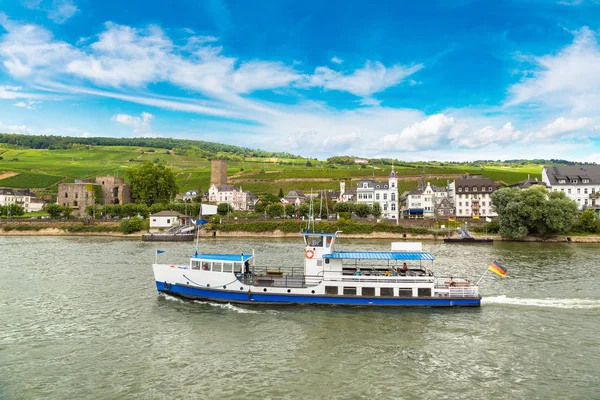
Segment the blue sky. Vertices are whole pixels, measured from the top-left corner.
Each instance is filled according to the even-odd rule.
[[[336,155],[397,158],[407,160],[455,160],[535,158],[562,158],[600,163],[600,0],[444,1],[312,1],[182,0],[178,1],[0,0],[0,132],[121,137],[155,136],[207,140],[321,158]]]

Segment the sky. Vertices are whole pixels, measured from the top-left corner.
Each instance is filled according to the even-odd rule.
[[[454,161],[557,158],[583,162],[600,162],[600,0],[471,0],[401,1],[173,0],[168,2],[151,0],[0,0],[0,132],[89,137],[166,137],[212,141],[272,151],[283,151],[320,159],[338,155],[393,158],[410,161],[427,160]]]

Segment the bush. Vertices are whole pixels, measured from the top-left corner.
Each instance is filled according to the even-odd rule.
[[[598,232],[598,218],[594,210],[588,209],[579,213],[577,223],[575,227],[577,231],[594,233]]]
[[[123,233],[124,234],[130,234],[136,232],[141,231],[143,227],[143,223],[142,219],[138,218],[132,218],[130,219],[125,219],[120,222],[119,231]]]

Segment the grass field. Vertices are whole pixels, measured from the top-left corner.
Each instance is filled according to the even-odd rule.
[[[176,154],[171,150],[121,146],[96,146],[69,150],[42,150],[1,148],[0,171],[18,173],[18,175],[0,180],[0,186],[20,188],[45,188],[48,193],[56,192],[58,181],[71,182],[75,179],[80,179],[106,175],[125,177],[125,173],[130,166],[137,166],[146,161],[162,162],[174,172],[181,192],[191,189],[201,188],[207,190],[210,182],[210,161],[196,156]],[[352,187],[359,179],[374,176],[380,180],[386,179],[392,168],[388,165],[368,166],[364,168],[360,165],[331,165],[323,161],[300,159],[248,158],[243,161],[228,161],[228,181],[260,196],[267,193],[277,194],[281,187],[285,193],[293,189],[299,189],[306,192],[324,190],[339,190],[340,180],[350,180],[345,187]],[[400,192],[415,188],[422,171],[427,180],[439,185],[467,173],[478,173],[504,184],[512,184],[530,177],[541,179],[541,165],[526,165],[522,167],[480,166],[432,163],[419,163],[412,166],[395,167],[398,176]],[[306,166],[308,160],[311,166]]]

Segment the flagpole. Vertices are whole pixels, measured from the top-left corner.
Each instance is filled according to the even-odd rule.
[[[155,249],[155,264],[157,264],[158,253],[158,249]]]
[[[481,281],[488,271],[487,267],[485,271],[486,272],[484,272],[476,283],[476,285],[479,285],[480,281]]]

